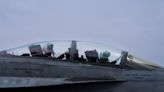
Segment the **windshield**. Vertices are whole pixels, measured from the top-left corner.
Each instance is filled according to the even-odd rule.
[[[128,54],[127,59],[126,65],[134,68],[141,69],[151,69],[162,68],[162,67],[156,64],[150,62],[137,57],[131,54]]]

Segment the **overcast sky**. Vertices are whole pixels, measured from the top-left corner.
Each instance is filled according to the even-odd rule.
[[[10,48],[21,45],[34,42],[52,40],[73,40],[91,41],[109,44],[128,51],[144,59],[152,61],[160,64],[164,66],[164,4],[164,0],[0,0],[0,43],[1,41],[0,49],[5,49]]]

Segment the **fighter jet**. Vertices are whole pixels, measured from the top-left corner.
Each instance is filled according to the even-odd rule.
[[[25,90],[32,91],[36,90],[43,91],[48,92],[46,91],[59,92],[164,92],[164,68],[160,66],[141,59],[124,50],[117,49],[100,43],[95,43],[80,41],[76,41],[51,41],[39,42],[0,51],[0,90]]]

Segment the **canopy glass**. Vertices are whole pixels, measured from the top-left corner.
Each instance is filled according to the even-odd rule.
[[[121,65],[125,67],[127,67],[139,69],[149,68],[152,69],[160,68],[158,65],[147,62],[132,55],[125,51],[119,49],[113,48],[115,47],[105,45],[100,43],[96,43],[80,41],[47,41],[43,42],[39,42],[26,45],[2,51],[0,53],[1,56],[8,56],[27,57],[41,57],[54,58],[64,60],[68,60],[66,59],[73,60],[87,62],[107,63],[109,63],[117,65]]]

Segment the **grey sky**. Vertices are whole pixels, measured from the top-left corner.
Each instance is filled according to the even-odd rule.
[[[107,44],[110,44],[119,48],[127,50],[136,55],[144,59],[156,62],[162,64],[164,67],[164,48],[163,50],[164,42],[164,0],[0,0],[0,41],[1,43],[0,48],[3,49],[10,48],[28,43],[40,41],[55,40],[69,40],[73,39],[78,40],[99,42]]]

